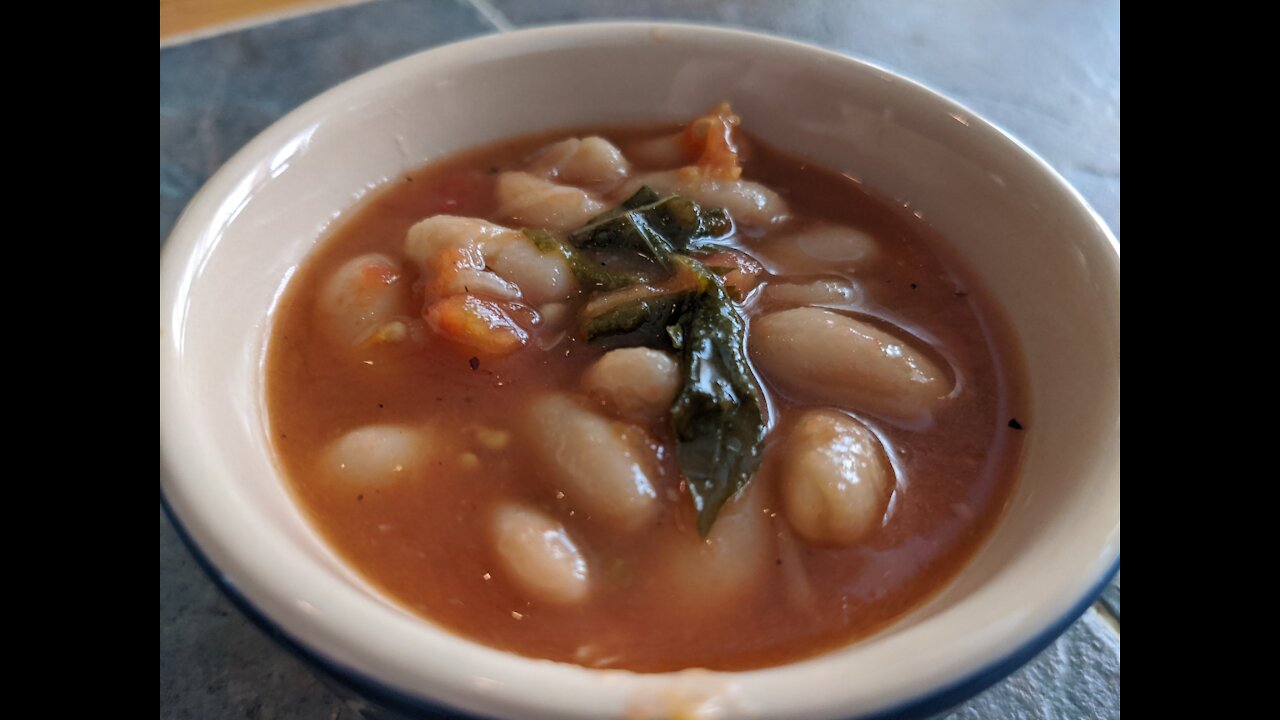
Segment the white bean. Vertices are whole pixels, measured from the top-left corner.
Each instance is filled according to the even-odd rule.
[[[588,567],[583,555],[563,525],[548,514],[526,505],[508,502],[499,506],[492,517],[492,536],[497,555],[508,576],[526,593],[534,599],[553,604],[566,605],[582,602],[589,595],[590,583]]]
[[[326,336],[339,345],[354,346],[360,345],[389,324],[411,315],[407,282],[402,277],[399,264],[383,254],[372,253],[357,257],[343,264],[322,287],[317,302],[317,311],[322,330]],[[395,338],[396,334],[388,334],[388,338]]]
[[[775,559],[775,540],[770,518],[763,512],[761,479],[758,475],[749,485],[722,508],[706,540],[701,539],[696,530],[690,527],[670,536],[662,548],[657,571],[682,610],[714,610],[749,595],[765,577],[767,568]]]
[[[496,192],[500,214],[528,227],[542,228],[554,232],[567,231],[581,226],[604,209],[604,205],[587,193],[577,188],[557,184],[532,174],[520,172],[507,172],[498,177]]]
[[[781,498],[785,516],[795,531],[810,544],[826,546],[847,546],[864,539],[880,527],[895,483],[893,470],[877,437],[861,423],[841,413],[826,409],[808,411],[799,419],[787,440],[781,467]]]
[[[589,393],[607,403],[622,417],[636,422],[647,423],[663,417],[670,409],[680,386],[679,365],[673,357],[661,351],[637,347],[612,350],[595,362],[583,375],[583,388]]]
[[[944,369],[908,342],[862,321],[817,308],[797,308],[763,316],[752,323],[750,334],[750,354],[766,378],[803,400],[833,402],[901,420],[925,419],[952,389],[952,381]]]
[[[770,304],[785,306],[808,305],[821,305],[841,307],[848,307],[857,303],[861,296],[860,289],[848,281],[835,279],[820,279],[804,283],[792,283],[774,282],[767,284],[763,292],[763,299]]]
[[[743,180],[722,180],[691,167],[676,170],[652,173],[638,177],[628,184],[622,194],[627,196],[646,184],[663,195],[675,193],[689,197],[703,205],[722,208],[728,211],[735,222],[743,226],[761,228],[780,223],[788,218],[790,211],[785,201],[773,191],[759,183]]]
[[[405,425],[377,424],[362,427],[351,431],[329,444],[320,455],[320,474],[357,487],[380,487],[420,474],[424,469],[431,450],[431,439],[425,430]]]
[[[523,233],[475,218],[440,215],[422,220],[409,229],[405,245],[406,254],[425,269],[428,293],[437,297],[466,293],[502,300],[523,300],[534,304],[567,299],[578,287],[562,254],[541,252]]]
[[[584,408],[566,394],[548,394],[535,399],[527,409],[525,427],[527,436],[571,506],[620,530],[633,531],[645,524],[658,508],[655,489],[651,480],[653,459],[639,440],[641,431],[621,423],[613,422]]]
[[[672,167],[685,165],[694,158],[690,156],[684,138],[684,131],[645,140],[635,141],[625,144],[627,156],[640,163],[652,167]]]
[[[596,186],[618,182],[627,177],[630,167],[626,159],[618,148],[606,140],[597,136],[582,138],[572,138],[550,145],[539,152],[530,167],[531,172],[572,185],[585,186]]]
[[[753,252],[773,270],[794,273],[811,273],[830,272],[834,266],[864,266],[874,261],[878,254],[878,242],[867,232],[846,226],[824,223],[810,224],[797,231],[771,236],[753,245]]]
[[[460,249],[474,250],[485,258],[507,243],[511,235],[519,233],[508,228],[476,218],[447,215],[436,215],[420,221],[411,227],[406,236],[405,253],[419,265],[426,265],[447,250]]]
[[[526,303],[539,304],[568,299],[577,289],[577,283],[563,255],[558,252],[542,252],[527,238],[520,234],[487,260],[491,268],[502,277],[512,282],[519,287]]]

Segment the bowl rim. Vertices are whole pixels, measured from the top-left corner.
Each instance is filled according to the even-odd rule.
[[[468,713],[436,701],[408,694],[329,657],[288,632],[259,609],[232,584],[201,551],[167,500],[162,489],[160,495],[161,507],[184,547],[189,551],[201,570],[231,603],[256,627],[310,669],[344,684],[363,698],[389,710],[414,716],[483,720],[484,716]],[[909,720],[929,718],[965,701],[1000,682],[1047,648],[1094,604],[1120,570],[1120,560],[1118,556],[1113,563],[1071,609],[1030,640],[1007,655],[955,682],[901,703],[869,714],[847,716],[844,720]]]
[[[314,97],[269,125],[224,163],[196,192],[176,221],[161,248],[161,328],[170,309],[165,303],[165,274],[200,250],[200,229],[214,221],[223,196],[257,163],[265,148],[271,148],[323,114],[340,100],[359,97],[370,83],[387,80],[423,61],[427,55],[439,57],[447,53],[482,53],[487,47],[523,40],[534,44],[529,51],[551,47],[570,47],[590,36],[614,34],[691,33],[772,44],[835,62],[851,64],[922,94],[945,109],[963,113],[971,124],[985,130],[993,140],[1010,145],[1042,175],[1083,210],[1118,260],[1121,246],[1111,229],[1076,189],[1045,160],[997,124],[930,87],[865,59],[773,34],[690,22],[650,21],[582,21],[524,28],[470,38],[429,48],[361,73]],[[165,432],[165,340],[161,340],[161,370],[160,503],[177,534],[207,576],[244,615],[289,652],[313,668],[352,687],[362,695],[393,710],[437,716],[476,717],[443,702],[407,692],[340,661],[314,644],[287,631],[280,621],[258,606],[201,548],[195,537],[209,531],[195,523],[194,534],[174,505],[172,494],[181,495],[179,478],[186,475],[172,445]],[[857,718],[924,717],[955,705],[993,685],[1038,654],[1088,610],[1119,570],[1119,524],[1116,520],[1116,546],[1103,553],[1115,555],[1096,576],[1090,579],[1067,611],[1046,619],[1029,639],[986,661],[980,668],[891,705],[881,707]],[[478,644],[467,638],[456,636],[462,642]]]

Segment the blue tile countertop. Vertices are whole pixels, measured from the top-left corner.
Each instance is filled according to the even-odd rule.
[[[724,24],[783,34],[869,59],[948,94],[1015,134],[1073,183],[1119,236],[1120,222],[1120,9],[1118,0],[1042,3],[1008,0],[957,3],[945,0],[829,2],[822,0],[538,0],[377,0],[160,49],[160,238],[162,244],[178,214],[202,183],[243,144],[289,110],[337,83],[393,59],[454,40],[531,25],[599,18],[665,18]],[[359,717],[294,659],[244,619],[202,573],[160,513],[160,713],[162,720],[300,719],[355,720]],[[1120,716],[1120,579],[1117,575],[1098,602],[1053,645],[1003,682],[945,714],[945,718],[1116,718]]]

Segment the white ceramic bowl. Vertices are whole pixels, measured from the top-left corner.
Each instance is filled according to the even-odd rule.
[[[846,56],[759,34],[694,26],[625,23],[549,27],[481,38],[430,50],[362,75],[316,98],[267,129],[226,164],[191,202],[164,246],[160,277],[161,492],[176,522],[217,579],[252,617],[279,632],[286,644],[380,703],[509,717],[590,718],[672,710],[667,700],[709,701],[730,716],[777,718],[843,717],[937,710],[991,684],[1044,647],[1086,608],[1118,565],[1120,539],[1119,388],[1120,326],[1119,249],[1105,225],[1064,180],[1027,149],[968,110],[920,85]],[[930,602],[866,641],[802,662],[751,672],[650,674],[594,670],[507,654],[451,635],[395,606],[335,558],[295,507],[276,467],[267,437],[262,370],[265,343],[280,290],[337,216],[387,179],[458,150],[549,127],[683,120],[726,98],[754,133],[778,147],[857,177],[885,195],[906,201],[961,251],[1009,314],[1025,350],[1032,388],[1024,472],[998,529],[956,580]]]

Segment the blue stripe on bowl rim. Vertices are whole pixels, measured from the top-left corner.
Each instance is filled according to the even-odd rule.
[[[199,549],[171,507],[161,487],[160,504],[181,541],[207,576],[231,603],[260,630],[313,671],[337,681],[379,708],[413,718],[455,718],[459,720],[482,720],[485,716],[470,714],[402,692],[325,656],[287,633],[242,595]],[[932,691],[894,707],[867,715],[851,716],[846,720],[911,720],[930,717],[955,706],[987,689],[1014,672],[1049,646],[1093,605],[1121,568],[1118,555],[1114,562],[1071,609],[1043,631],[1001,659],[948,686]]]

